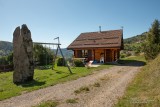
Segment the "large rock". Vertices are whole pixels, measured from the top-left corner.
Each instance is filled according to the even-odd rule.
[[[20,30],[20,27],[17,27],[14,32],[13,35],[13,59],[14,67],[13,78],[13,82],[16,84],[25,82],[33,80],[34,72],[33,54],[33,43],[31,37],[31,33],[30,31],[25,24],[24,24]]]

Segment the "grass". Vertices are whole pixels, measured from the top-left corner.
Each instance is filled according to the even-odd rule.
[[[120,70],[116,73],[120,73],[124,71]]]
[[[77,99],[78,101],[78,98],[73,98],[75,99],[68,99],[67,98],[66,103],[70,103],[75,104],[73,103],[78,103]]]
[[[80,88],[79,89],[74,91],[75,94],[78,94],[84,92],[89,92],[90,91],[88,87],[86,86]]]
[[[123,58],[117,63],[124,64],[134,62],[141,62],[144,66],[146,63],[146,61],[144,55],[141,55],[137,56],[132,56],[124,58]]]
[[[110,76],[107,75],[101,78],[99,79],[102,81],[109,81],[111,79]]]
[[[56,107],[58,104],[58,102],[50,100],[48,101],[42,102],[42,103],[36,106],[32,106],[35,107]]]
[[[92,85],[95,87],[100,87],[100,83],[97,82]]]
[[[160,107],[160,65],[160,54],[156,59],[150,62],[145,66],[141,69],[141,70],[136,76],[133,81],[132,81],[128,87],[126,92],[124,96],[119,100],[118,104],[115,105],[115,107]]]
[[[34,77],[34,81],[28,82],[24,84],[18,85],[13,84],[13,76],[12,78],[13,72],[0,73],[0,100],[8,99],[8,98],[26,93],[31,91],[36,90],[50,86],[52,86],[56,84],[72,80],[85,76],[89,75],[93,73],[93,71],[97,72],[99,70],[111,67],[113,65],[102,65],[100,66],[96,68],[92,68],[88,69],[84,67],[76,67],[72,69],[71,69],[73,73],[74,74],[70,74],[67,68],[68,67],[58,67],[54,70],[49,69],[47,70],[41,70],[35,69]]]

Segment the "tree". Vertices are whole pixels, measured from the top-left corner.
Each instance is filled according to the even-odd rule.
[[[53,51],[52,51],[48,48],[44,47],[41,45],[36,44],[35,46],[34,44],[34,53],[33,51],[34,55],[34,61],[39,63],[37,64],[40,65],[45,65],[50,63],[53,59],[53,53],[54,55]]]
[[[13,65],[13,53],[12,51],[9,55],[0,57],[0,65]]]
[[[12,52],[7,56],[7,60],[9,65],[13,65],[13,52]]]
[[[151,28],[150,29],[147,34],[147,39],[145,43],[143,44],[145,57],[148,61],[149,60],[155,59],[158,54],[159,54],[160,50],[160,24],[158,20],[156,19],[153,23]]]

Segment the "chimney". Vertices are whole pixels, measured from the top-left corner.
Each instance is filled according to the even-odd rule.
[[[101,33],[101,26],[99,26],[99,33]]]

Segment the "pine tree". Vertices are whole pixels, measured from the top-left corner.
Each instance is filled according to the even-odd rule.
[[[158,20],[156,19],[153,23],[151,28],[150,29],[147,34],[147,40],[144,45],[144,51],[145,57],[147,60],[151,60],[155,58],[157,58],[155,57],[159,54],[160,50],[160,24]]]
[[[152,44],[160,44],[160,24],[158,20],[156,19],[153,23],[151,28],[150,29],[148,33],[148,42]]]

